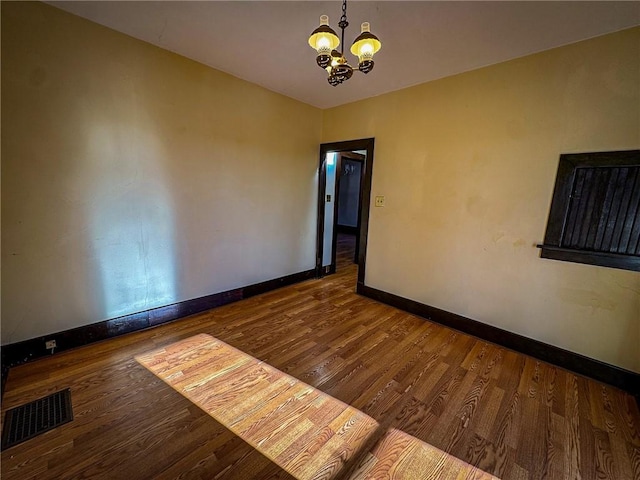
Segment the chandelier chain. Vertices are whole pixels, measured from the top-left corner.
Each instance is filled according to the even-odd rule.
[[[340,20],[341,24],[342,22],[347,23],[347,25],[345,25],[345,27],[348,26],[348,25],[347,20],[347,12],[346,14],[347,7],[346,0],[343,0],[342,11],[342,15]]]
[[[347,20],[347,7],[346,0],[343,0],[342,11],[342,15],[338,24],[338,25],[341,29],[341,41],[342,49],[341,47],[342,52],[341,52],[343,55],[344,51],[344,33],[346,28],[349,24]]]

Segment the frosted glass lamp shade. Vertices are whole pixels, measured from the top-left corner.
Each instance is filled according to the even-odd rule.
[[[370,32],[370,26],[368,22],[363,22],[361,28],[361,33],[355,40],[350,50],[352,54],[358,57],[360,71],[367,73],[373,68],[373,56],[381,49],[381,43],[377,37]]]
[[[309,38],[309,45],[316,50],[318,54],[317,58],[317,62],[320,67],[325,68],[330,62],[330,53],[339,45],[340,41],[336,33],[328,24],[328,16],[322,15],[320,18],[320,26],[314,30]]]

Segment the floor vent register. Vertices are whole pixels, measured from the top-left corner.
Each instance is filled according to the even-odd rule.
[[[6,412],[3,427],[1,449],[4,450],[73,420],[70,389],[66,389],[34,401],[11,409]]]

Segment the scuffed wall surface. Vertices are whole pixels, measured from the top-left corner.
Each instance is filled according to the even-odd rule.
[[[38,2],[2,2],[2,344],[10,343],[314,268],[315,262],[316,169],[321,127],[321,111]]]
[[[376,137],[372,195],[385,195],[385,208],[371,208],[366,277],[367,285],[490,324],[640,373],[640,273],[541,259],[535,245],[543,241],[560,153],[637,149],[640,145],[640,28],[635,28],[322,112],[324,142],[367,137]]]

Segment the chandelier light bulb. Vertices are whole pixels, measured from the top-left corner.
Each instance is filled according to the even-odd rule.
[[[331,43],[329,39],[325,36],[321,36],[317,41],[316,45],[316,49],[319,53],[322,52],[330,51],[331,47]]]
[[[372,57],[374,53],[374,48],[372,44],[370,43],[364,43],[360,49],[359,56],[360,57]]]

